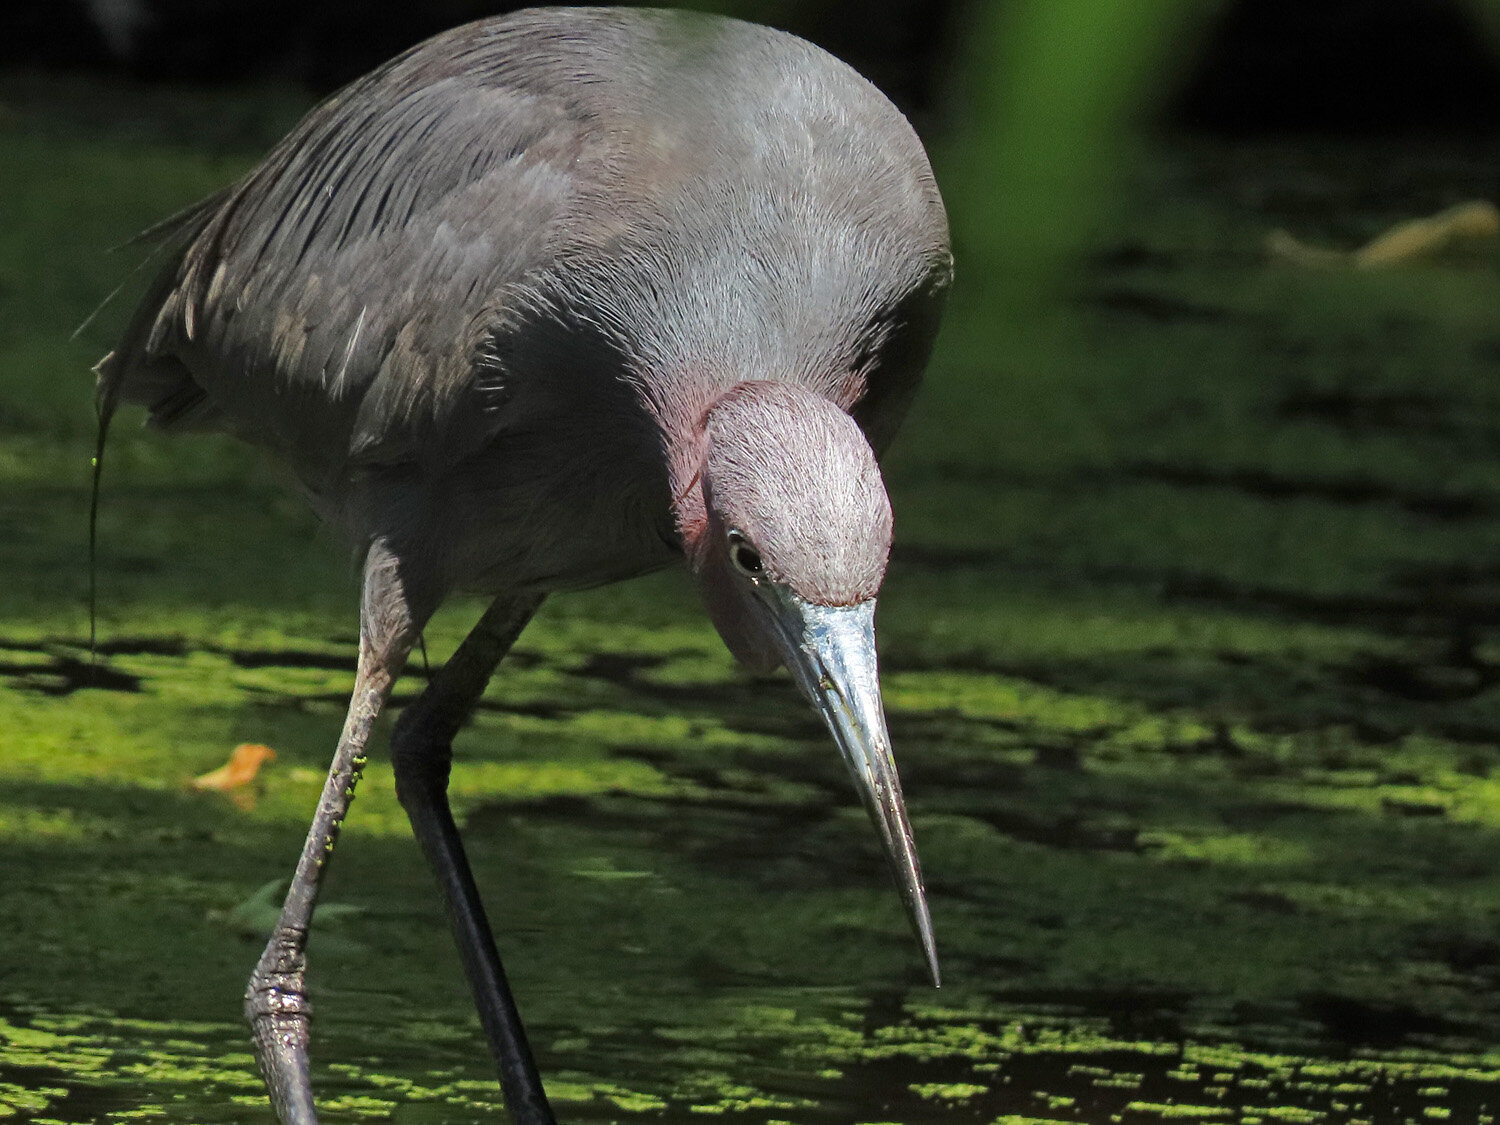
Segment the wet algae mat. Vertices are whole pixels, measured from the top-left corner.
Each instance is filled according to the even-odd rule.
[[[526,635],[456,747],[455,798],[549,1085],[566,1121],[905,1122],[1484,1122],[1500,1107],[1500,296],[1493,255],[1368,274],[1269,269],[1258,245],[1271,226],[1342,244],[1486,189],[1485,170],[1463,148],[1229,148],[1167,143],[1132,172],[1128,196],[1066,302],[1002,333],[978,293],[960,291],[925,394],[889,465],[900,539],[881,609],[887,705],[933,900],[946,984],[931,990],[837,756],[784,682],[742,678],[674,574],[553,601]],[[40,1122],[266,1120],[237,1008],[266,923],[267,884],[290,871],[338,727],[353,668],[355,567],[259,456],[214,438],[166,443],[120,426],[101,521],[101,671],[88,671],[84,523],[91,426],[86,373],[119,313],[68,336],[130,263],[99,251],[244,169],[295,101],[228,95],[186,101],[10,75],[0,86],[0,1118]],[[435,898],[377,753],[342,842],[312,947],[317,1083],[328,1121],[494,1121],[499,1099]],[[185,787],[244,740],[277,750],[245,802]],[[454,647],[479,606],[449,606],[427,635],[434,663]],[[398,702],[421,689],[420,666],[399,687]]]

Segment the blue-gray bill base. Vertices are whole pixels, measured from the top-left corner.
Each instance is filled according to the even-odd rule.
[[[171,252],[117,348],[98,367],[102,424],[123,401],[146,407],[151,425],[169,432],[219,429],[266,448],[291,468],[312,506],[364,552],[360,655],[347,720],[280,919],[251,977],[244,1004],[276,1114],[285,1125],[316,1121],[309,1071],[305,944],[323,872],[365,761],[371,728],[432,612],[455,590],[493,598],[478,624],[396,724],[391,743],[398,794],[437,877],[510,1111],[524,1125],[554,1121],[447,802],[451,743],[496,667],[547,594],[612,582],[685,560],[724,641],[751,668],[785,666],[827,723],[874,821],[935,982],[938,968],[928,911],[879,695],[872,621],[891,541],[891,510],[876,461],[903,417],[927,359],[952,269],[946,216],[922,146],[898,110],[853,70],[798,38],[738,21],[665,11],[545,8],[466,25],[419,45],[321,104],[246,177],[167,224]]]

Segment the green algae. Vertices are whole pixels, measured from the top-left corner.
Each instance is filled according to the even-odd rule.
[[[909,1088],[919,1097],[930,1100],[947,1101],[967,1101],[986,1092],[987,1086],[962,1083],[926,1083],[913,1085]]]

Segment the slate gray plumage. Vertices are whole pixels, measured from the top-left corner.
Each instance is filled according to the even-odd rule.
[[[491,671],[544,594],[626,578],[686,557],[729,647],[753,665],[785,661],[834,731],[877,821],[930,958],[931,934],[873,681],[873,641],[865,621],[884,572],[891,516],[873,456],[891,440],[925,365],[951,267],[944,211],[922,147],[901,115],[859,75],[811,45],[769,29],[716,17],[617,9],[541,9],[462,26],[409,51],[314,109],[247,177],[174,221],[174,251],[116,350],[99,367],[105,418],[120,401],[142,404],[162,430],[223,429],[269,449],[291,466],[318,512],[367,549],[360,671],[350,717],[287,910],[246,997],[274,1101],[284,1122],[313,1120],[306,1078],[301,935],[310,919],[319,865],[308,858],[331,842],[362,760],[369,725],[432,608],[457,588],[495,595],[495,607],[398,727],[394,748],[402,798],[449,893],[457,933],[514,1112],[524,1121],[551,1121],[471,885],[444,797],[449,743]],[[814,617],[857,655],[808,665]],[[825,681],[835,664],[873,682],[832,690]]]

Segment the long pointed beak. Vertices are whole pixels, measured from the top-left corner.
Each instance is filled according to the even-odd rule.
[[[914,932],[922,948],[935,987],[941,982],[932,926],[915,845],[905,807],[881,701],[874,636],[874,600],[851,606],[819,606],[788,594],[775,609],[779,636],[787,665],[802,692],[824,718],[853,777],[862,800],[878,832]]]

